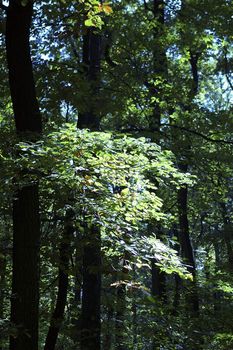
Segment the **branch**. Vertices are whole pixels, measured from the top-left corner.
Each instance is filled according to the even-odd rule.
[[[149,11],[154,12],[152,10],[148,5],[146,1],[147,0],[144,0],[144,7],[146,11]]]
[[[233,83],[232,83],[230,78],[228,74],[226,74],[226,78],[229,85],[232,91],[233,91]]]
[[[229,73],[229,67],[227,55],[227,50],[225,47],[223,51],[224,53],[224,62],[225,64],[224,69],[227,81],[231,89],[232,91],[233,89],[233,85],[230,78]]]
[[[209,142],[217,143],[232,144],[233,144],[233,141],[229,141],[221,139],[212,139],[212,138],[197,131],[189,129],[186,128],[181,126],[169,124],[170,123],[163,123],[165,124],[161,124],[161,126],[167,126],[182,130],[183,131],[196,135],[203,138],[204,139]]]
[[[229,141],[222,139],[213,139],[210,137],[197,131],[189,129],[186,128],[181,126],[169,124],[170,123],[164,123],[160,125],[162,126],[166,126],[178,129],[195,135],[200,137],[209,142],[218,143],[229,144],[233,144],[233,141]],[[159,131],[153,128],[147,129],[130,128],[126,128],[128,129],[123,129],[118,131],[123,132],[129,133],[138,132],[145,132],[150,133],[157,132]]]

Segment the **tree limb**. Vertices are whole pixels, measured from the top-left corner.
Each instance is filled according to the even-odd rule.
[[[229,141],[222,139],[213,139],[207,135],[201,133],[197,131],[183,127],[178,125],[174,125],[167,123],[162,123],[161,126],[166,126],[181,130],[195,135],[200,137],[209,142],[218,143],[229,144],[233,144],[233,141]],[[149,133],[158,132],[158,130],[152,128],[148,129],[129,128],[125,129],[120,130],[120,132],[126,132],[130,133],[137,132],[147,132]]]

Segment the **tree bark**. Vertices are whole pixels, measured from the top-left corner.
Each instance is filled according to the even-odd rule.
[[[166,53],[163,47],[161,47],[160,41],[164,31],[164,25],[165,21],[164,12],[165,5],[164,0],[153,0],[153,15],[157,25],[155,27],[153,33],[155,43],[154,45],[156,48],[153,53],[153,72],[156,77],[164,79],[167,72],[167,62]],[[156,264],[156,260],[152,258],[151,265],[152,281],[151,292],[153,296],[157,297],[159,301],[166,301],[166,274],[160,270]],[[152,114],[149,127],[155,131],[154,139],[159,145],[160,141],[161,111],[160,105],[157,101],[153,103],[153,114]],[[161,94],[162,94],[161,88],[150,87],[151,97],[162,98]],[[158,239],[161,235],[161,228],[158,223]]]
[[[152,259],[151,265],[152,271],[152,285],[151,292],[152,296],[156,297],[160,301],[166,302],[166,274],[162,271],[159,268],[156,264],[157,263],[156,259]]]
[[[193,282],[190,287],[189,297],[187,298],[188,306],[191,304],[192,308],[195,313],[198,313],[199,309],[199,300],[197,291],[196,278],[196,266],[194,257],[193,250],[190,238],[189,226],[188,215],[188,189],[187,185],[186,185],[178,190],[178,202],[179,224],[179,237],[181,248],[181,254],[187,266],[188,271],[192,274],[193,278]],[[187,165],[182,166],[182,170],[187,171]]]
[[[179,189],[178,194],[178,200],[179,222],[179,228],[180,226],[179,235],[181,247],[181,255],[184,257],[185,261],[188,265],[188,269],[195,277],[195,262],[193,253],[193,249],[191,244],[189,231],[188,212],[188,190],[187,185],[186,185]]]
[[[38,329],[39,285],[39,253],[40,233],[39,206],[38,185],[33,185],[24,187],[18,191],[17,196],[13,204],[13,266],[12,289],[11,312],[11,321],[18,329],[18,337],[10,337],[10,350],[31,349],[35,350],[38,349]]]
[[[81,320],[81,333],[80,346],[81,350],[100,350],[101,346],[101,342],[100,338],[101,332],[100,302],[101,298],[101,241],[100,228],[92,224],[88,225],[84,223],[85,232],[84,233],[83,268],[83,282],[82,297]],[[80,113],[78,117],[77,128],[88,128],[91,130],[99,130],[100,126],[100,121],[95,108],[95,100],[98,99],[98,84],[100,71],[101,53],[101,34],[95,33],[96,29],[92,28],[88,28],[83,40],[83,56],[84,72],[86,79],[90,86],[91,92],[91,97],[84,113]]]
[[[129,252],[125,251],[122,261],[122,269],[120,273],[120,280],[121,284],[117,287],[116,296],[116,315],[115,328],[116,332],[115,337],[115,349],[118,350],[123,350],[127,349],[128,339],[126,339],[126,326],[125,322],[126,314],[126,306],[127,308],[126,299],[126,287],[124,283],[125,280],[129,279],[129,271],[127,267],[126,268],[127,261],[131,260],[130,259],[130,255]]]
[[[44,350],[54,350],[55,348],[58,336],[64,317],[64,312],[67,300],[67,296],[69,281],[69,265],[71,245],[71,241],[74,230],[73,224],[72,223],[73,211],[71,211],[66,214],[64,231],[62,237],[60,247],[59,267],[58,280],[58,292],[57,296],[56,305],[52,316],[51,321],[44,348]]]
[[[0,319],[4,319],[4,313],[5,309],[4,305],[5,299],[6,278],[7,270],[7,265],[6,250],[4,246],[4,242],[3,244],[0,244]],[[0,341],[0,350],[3,350],[3,347],[2,347],[5,340],[5,336],[1,336]]]
[[[33,8],[32,1],[28,1],[27,6],[22,6],[20,0],[11,0],[7,11],[6,30],[6,44],[7,60],[9,72],[9,81],[14,114],[17,133],[23,132],[38,133],[42,133],[42,121],[36,96],[35,85],[33,75],[32,61],[31,60],[29,39]]]
[[[230,270],[233,270],[233,256],[232,237],[232,227],[230,218],[227,212],[226,204],[224,203],[220,203],[221,210],[222,214],[223,224],[223,228],[224,232],[223,233],[223,238],[225,242],[227,252],[229,267]]]
[[[86,33],[83,38],[83,57],[84,75],[88,84],[90,85],[90,89],[91,93],[90,99],[87,103],[84,113],[79,113],[77,125],[78,128],[88,128],[91,130],[99,130],[100,126],[100,121],[99,117],[96,112],[95,107],[95,101],[98,97],[98,84],[100,72],[101,54],[101,34],[95,33],[96,29],[94,28],[88,28]]]
[[[126,290],[125,285],[121,285],[117,288],[117,292],[116,309],[117,307],[116,314],[116,325],[115,344],[115,349],[118,350],[124,350],[126,349],[125,344],[126,341],[125,336],[124,317],[126,305]]]
[[[39,200],[38,189],[38,184],[34,182],[26,185],[17,190],[13,204],[13,266],[12,289],[11,316],[11,322],[17,327],[18,331],[17,337],[10,337],[10,350],[38,350],[38,316],[39,294],[39,257],[40,235]],[[20,1],[14,0],[10,0],[7,11],[6,30],[6,49],[9,74],[9,82],[14,113],[16,129],[19,136],[25,141],[32,141],[42,132],[42,121],[36,96],[30,51],[29,37],[33,6],[30,0],[26,6],[22,6]]]
[[[81,350],[100,350],[101,346],[100,338],[101,328],[100,310],[101,288],[101,241],[99,228],[92,225],[90,230],[89,227],[85,233],[85,241],[83,259],[83,283],[82,298],[81,321]]]
[[[197,288],[196,273],[196,268],[192,244],[191,243],[189,227],[188,212],[188,186],[184,185],[178,190],[177,197],[178,206],[179,226],[180,226],[179,233],[179,237],[181,248],[181,253],[188,267],[189,272],[193,275],[193,282],[190,289],[190,294],[187,303],[192,305],[192,308],[195,314],[198,315],[199,309],[199,300]],[[189,96],[190,104],[198,92],[199,85],[198,66],[198,62],[199,54],[194,52],[193,50],[188,51],[190,55],[190,59],[189,59],[192,77],[192,84]],[[187,145],[186,149],[182,150],[180,155],[183,159],[179,161],[178,167],[182,172],[187,173],[189,165],[187,153],[191,150],[191,145]],[[186,111],[191,111],[191,107],[189,105],[185,106]],[[184,3],[181,4],[184,6]]]

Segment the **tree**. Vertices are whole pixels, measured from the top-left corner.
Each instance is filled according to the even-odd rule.
[[[129,0],[106,2],[75,0],[34,2],[35,10],[31,30],[31,53],[37,85],[37,93],[43,117],[47,122],[43,134],[32,129],[37,115],[23,112],[24,124],[31,124],[29,129],[15,133],[12,107],[7,81],[4,40],[4,25],[0,26],[0,55],[2,62],[0,69],[0,184],[0,283],[2,288],[0,298],[0,330],[2,350],[8,348],[7,337],[27,340],[30,329],[10,322],[11,260],[13,224],[11,200],[23,204],[28,213],[32,209],[30,191],[26,202],[26,189],[36,188],[40,203],[40,312],[37,316],[40,324],[39,348],[45,347],[71,350],[79,348],[130,349],[214,349],[227,350],[232,348],[232,279],[231,275],[232,247],[232,102],[232,38],[231,34],[232,10],[227,0],[145,1]],[[14,104],[14,109],[39,110],[30,106],[28,97],[33,90],[21,89],[22,83],[13,96],[24,96],[24,103]],[[13,57],[28,74],[21,51]],[[18,13],[25,14],[25,8],[19,2],[11,1]],[[19,65],[12,75],[12,86],[16,86]],[[10,49],[20,48],[12,34]]]
[[[15,178],[15,185],[16,191],[13,202],[13,267],[12,288],[11,321],[16,329],[16,336],[10,338],[10,350],[23,349],[21,348],[34,350],[38,349],[38,327],[39,315],[38,311],[39,299],[39,261],[40,227],[39,204],[38,184],[33,181],[23,184],[19,182]],[[32,16],[32,10],[33,6],[31,0],[25,4],[15,0],[11,0],[7,9],[6,32],[6,44],[7,60],[9,72],[9,82],[14,113],[16,130],[20,139],[27,141],[36,139],[42,130],[42,123],[35,91],[29,43],[30,28]],[[23,177],[24,169],[18,176]]]

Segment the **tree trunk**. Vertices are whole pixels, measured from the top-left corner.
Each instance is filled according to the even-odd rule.
[[[116,319],[115,326],[116,330],[115,339],[115,349],[118,350],[125,350],[127,349],[128,339],[126,339],[126,326],[125,322],[126,318],[126,287],[124,283],[124,281],[129,279],[129,271],[127,267],[126,266],[128,260],[129,262],[130,258],[130,254],[126,251],[125,251],[122,262],[122,269],[120,275],[120,280],[121,284],[117,287],[116,296]]]
[[[17,196],[13,204],[13,272],[12,289],[11,312],[11,321],[18,329],[18,337],[10,337],[10,350],[31,349],[35,350],[38,349],[38,322],[39,284],[39,252],[40,232],[39,209],[39,204],[38,189],[37,185],[33,185],[24,187],[18,191]]]
[[[34,182],[18,189],[13,202],[13,269],[12,288],[11,321],[17,327],[18,331],[17,337],[10,337],[10,350],[38,350],[38,315],[39,293],[39,256],[40,234],[39,200],[38,191],[38,184]],[[22,6],[20,1],[14,0],[10,0],[7,12],[6,31],[6,42],[7,60],[9,72],[9,81],[17,134],[18,133],[24,141],[32,141],[42,130],[42,124],[35,89],[30,51],[29,38],[33,4],[29,0],[26,6]]]
[[[181,290],[182,284],[182,280],[180,276],[176,273],[175,276],[175,288],[173,301],[173,305],[172,314],[177,317],[180,304]],[[173,229],[173,233],[174,237],[177,241],[174,248],[177,252],[179,256],[180,254],[180,245],[178,242],[179,236],[176,223],[175,225],[174,223]]]
[[[166,300],[166,274],[162,271],[159,268],[156,264],[157,263],[156,259],[152,259],[151,265],[152,271],[152,285],[151,292],[152,296],[153,296],[159,300],[157,301],[161,301],[165,302]]]
[[[5,299],[5,291],[6,285],[5,287],[6,282],[7,266],[7,261],[6,254],[7,256],[6,250],[4,246],[4,242],[3,245],[1,242],[0,247],[0,319],[4,319],[4,313],[5,309],[4,305]],[[3,347],[2,347],[5,340],[5,336],[1,336],[0,341],[0,350],[3,350]]]
[[[161,39],[162,35],[163,37],[165,18],[164,13],[165,5],[164,0],[153,0],[153,14],[156,24],[153,30],[154,44],[155,48],[153,52],[153,79],[158,79],[165,80],[167,76],[167,60],[165,48],[162,46]],[[159,143],[160,141],[161,114],[160,100],[152,103],[153,113],[149,121],[149,125],[150,129],[154,131],[154,141]],[[149,83],[148,87],[152,98],[163,99],[161,86],[156,85],[152,84],[151,86]]]
[[[20,0],[10,0],[9,7],[7,12],[6,29],[6,42],[7,60],[9,72],[9,81],[14,113],[16,128],[17,132],[41,133],[42,129],[42,122],[36,95],[30,51],[29,39],[32,16],[32,1],[28,1],[27,6],[22,6]]]
[[[55,348],[59,332],[62,325],[62,322],[64,318],[64,312],[67,299],[68,286],[69,278],[69,261],[70,257],[71,241],[74,230],[72,223],[73,211],[67,212],[65,220],[65,226],[60,246],[59,268],[58,281],[58,293],[57,297],[56,304],[52,317],[44,348],[44,350],[54,350]]]
[[[106,326],[105,335],[103,341],[102,349],[105,350],[111,350],[113,345],[113,337],[114,333],[112,330],[112,323],[114,316],[114,312],[113,305],[107,305],[106,316],[107,320],[106,321]]]
[[[101,240],[99,227],[94,227],[92,224],[91,229],[88,228],[85,233],[85,241],[83,259],[83,283],[82,298],[81,321],[81,350],[100,350],[100,332],[101,328],[100,309],[101,287]]]
[[[100,228],[92,224],[88,225],[84,223],[85,230],[84,235],[83,267],[83,282],[82,297],[81,320],[81,335],[80,346],[81,350],[100,350],[101,344],[100,336],[101,332],[100,304],[101,294],[101,241]],[[80,113],[78,117],[77,128],[88,128],[91,130],[99,130],[100,126],[100,121],[95,108],[95,102],[98,98],[98,84],[100,71],[101,51],[101,36],[94,32],[97,30],[93,28],[88,28],[83,40],[83,61],[85,70],[84,70],[87,81],[90,85],[91,93],[89,104],[87,105],[84,113]]]
[[[126,297],[125,293],[126,293],[125,285],[121,285],[117,288],[117,292],[116,309],[117,307],[116,314],[116,325],[115,344],[115,349],[118,350],[126,350],[125,343],[125,330],[124,319],[126,304]]]
[[[193,282],[191,286],[188,300],[188,304],[191,304],[194,312],[198,314],[199,308],[199,300],[197,292],[196,279],[196,267],[194,258],[192,245],[191,243],[189,230],[188,211],[188,189],[187,185],[186,185],[178,190],[178,202],[179,224],[179,237],[181,248],[181,255],[183,256],[184,260],[187,265],[187,268],[193,277]],[[183,165],[182,168],[183,171],[187,171],[187,166]]]
[[[87,83],[89,83],[90,87],[91,95],[89,96],[89,100],[86,104],[85,110],[83,113],[79,113],[78,118],[77,127],[81,129],[84,128],[88,128],[91,130],[99,130],[100,126],[100,120],[97,114],[95,106],[95,102],[98,98],[98,86],[100,70],[101,56],[101,35],[96,33],[95,34],[96,29],[88,28],[86,33],[83,38],[83,58],[84,72]]]
[[[189,272],[193,275],[193,282],[190,289],[190,294],[187,303],[192,305],[192,308],[195,314],[198,315],[199,309],[199,299],[197,290],[196,275],[196,268],[193,250],[190,238],[189,226],[188,213],[188,186],[184,184],[178,191],[177,196],[178,206],[179,224],[180,228],[179,233],[179,237],[181,248],[181,253],[188,267]],[[189,59],[192,77],[192,85],[190,91],[189,96],[190,104],[198,92],[199,85],[198,66],[198,61],[199,55],[190,49],[189,51],[190,59]],[[181,150],[180,157],[184,159],[178,163],[179,170],[185,173],[188,171],[189,164],[188,163],[188,157],[187,155],[191,149],[191,145],[187,145],[185,149]],[[185,106],[185,110],[189,112],[191,111],[190,105]],[[185,5],[182,1],[182,8],[183,10]]]
[[[227,212],[226,204],[224,203],[220,203],[221,210],[222,214],[223,222],[223,230],[224,230],[223,234],[223,238],[225,242],[227,253],[228,258],[229,268],[231,271],[233,268],[233,256],[232,237],[232,227],[230,218]]]
[[[153,31],[155,49],[153,53],[153,72],[155,77],[159,78],[164,79],[167,72],[167,61],[165,49],[161,45],[160,41],[164,31],[164,24],[165,20],[164,15],[164,11],[165,5],[164,0],[153,0],[153,12],[154,20],[156,20],[156,25]],[[152,281],[151,292],[153,296],[157,297],[159,301],[166,301],[166,274],[160,270],[160,269],[156,264],[156,260],[152,258],[151,265]],[[160,105],[157,101],[152,103],[153,110],[153,114],[149,123],[149,127],[154,133],[154,141],[160,144],[161,109]],[[149,87],[150,91],[151,97],[162,98],[162,93],[161,89],[154,86]],[[158,239],[161,235],[161,228],[158,223]]]

